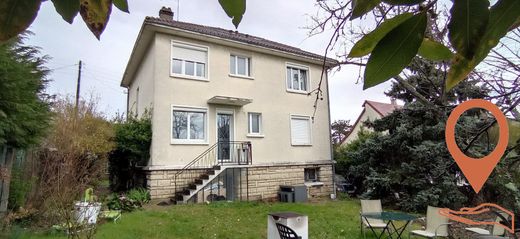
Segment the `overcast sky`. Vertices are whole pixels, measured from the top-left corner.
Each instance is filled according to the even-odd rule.
[[[107,28],[99,41],[91,34],[79,15],[71,26],[56,13],[51,1],[45,1],[35,21],[29,29],[36,34],[30,38],[28,43],[42,48],[42,53],[51,56],[48,67],[54,70],[50,77],[52,81],[49,86],[48,93],[74,96],[75,92],[77,73],[77,64],[80,59],[84,62],[81,89],[83,97],[93,95],[100,98],[100,109],[110,115],[127,110],[125,89],[120,87],[120,81],[133,47],[136,38],[145,16],[157,16],[161,6],[170,6],[175,12],[175,17],[182,21],[234,30],[231,21],[220,7],[217,0],[180,0],[180,15],[177,11],[177,0],[149,0],[143,1],[129,0],[130,14],[126,14],[114,8]],[[303,29],[310,24],[309,15],[315,14],[317,10],[313,0],[279,0],[275,1],[247,0],[247,11],[238,29],[241,32],[265,38],[300,48],[314,53],[323,54],[330,35],[325,34],[308,38],[308,30]],[[363,91],[362,84],[355,84],[359,69],[353,67],[344,67],[338,72],[331,76],[329,84],[332,120],[349,119],[355,121],[362,109],[362,104],[365,99],[387,102],[391,101],[382,93],[389,87],[388,83]]]

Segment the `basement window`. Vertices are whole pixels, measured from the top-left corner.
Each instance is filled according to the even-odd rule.
[[[319,180],[319,168],[305,168],[304,171],[304,181],[307,182],[318,182]]]

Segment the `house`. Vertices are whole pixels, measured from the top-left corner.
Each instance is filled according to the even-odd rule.
[[[366,100],[363,104],[363,110],[357,119],[348,135],[346,136],[341,145],[345,145],[353,141],[358,138],[358,135],[361,129],[367,130],[371,130],[363,127],[363,123],[367,121],[373,121],[382,118],[397,109],[401,108],[402,106],[397,104],[395,99],[392,99],[390,104],[386,103],[379,102]]]
[[[277,200],[280,185],[306,185],[309,197],[327,196],[333,192],[333,161],[331,155],[331,141],[327,73],[322,82],[323,100],[318,101],[316,112],[313,106],[316,98],[312,91],[318,88],[324,67],[328,71],[337,61],[293,47],[235,31],[183,22],[173,20],[172,10],[162,7],[158,17],[147,17],[142,26],[125,71],[121,85],[128,89],[128,112],[141,116],[147,109],[151,115],[153,135],[149,162],[142,169],[146,179],[146,186],[150,191],[152,198],[172,198],[176,203],[201,202],[216,200]]]

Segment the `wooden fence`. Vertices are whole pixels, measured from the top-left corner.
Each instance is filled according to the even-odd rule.
[[[14,159],[16,156],[16,151],[14,148],[3,145],[0,145],[0,218],[6,214],[7,210],[9,194],[10,183],[11,175],[11,170]]]

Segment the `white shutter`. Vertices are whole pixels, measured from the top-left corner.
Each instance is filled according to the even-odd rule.
[[[311,120],[307,117],[292,117],[291,120],[291,141],[292,145],[310,145],[311,143],[310,121]]]
[[[196,47],[189,46],[185,46],[178,44],[173,44],[172,47],[172,58],[177,59],[182,59],[182,60],[198,62],[205,63],[207,64],[207,49]]]

